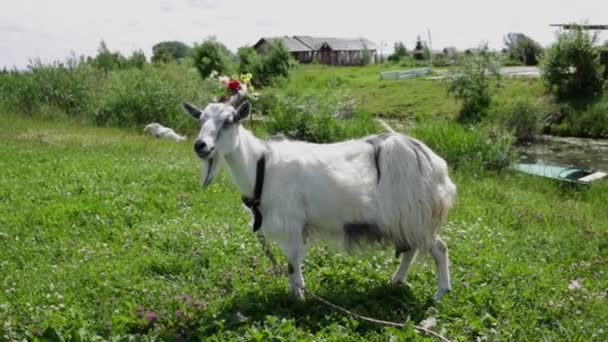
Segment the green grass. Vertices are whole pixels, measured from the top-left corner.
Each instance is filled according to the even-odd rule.
[[[455,118],[460,110],[460,103],[448,95],[447,88],[443,82],[438,80],[427,80],[423,77],[403,80],[380,80],[379,73],[383,71],[396,70],[404,70],[408,68],[391,65],[373,65],[365,67],[335,67],[319,65],[302,65],[294,72],[293,79],[284,87],[274,91],[296,90],[300,93],[313,90],[321,90],[331,87],[348,90],[358,102],[362,110],[385,117],[423,121],[439,119],[443,120]],[[490,109],[496,112],[502,112],[505,104],[512,103],[514,96],[527,98],[537,101],[548,102],[544,95],[544,90],[542,84],[539,80],[522,78],[503,78],[501,84],[496,93]],[[437,71],[446,70],[437,67]]]
[[[357,340],[422,339],[410,328],[399,330],[358,322],[312,300],[296,303],[289,298],[287,281],[268,274],[269,265],[248,225],[249,217],[242,208],[239,195],[224,171],[206,192],[201,191],[198,165],[189,143],[181,144],[153,139],[138,132],[30,119],[1,113],[0,136],[0,310],[0,340],[34,339],[42,334],[51,340],[56,333],[74,341],[91,340],[97,335],[118,340],[134,333],[165,340],[326,340],[330,341]],[[451,252],[453,290],[441,303],[433,304],[430,299],[436,287],[434,264],[429,258],[419,258],[410,272],[411,288],[389,285],[387,280],[398,264],[391,251],[354,257],[317,243],[311,250],[303,268],[310,289],[360,314],[401,322],[418,323],[429,316],[437,319],[435,330],[454,340],[607,340],[608,222],[605,183],[588,189],[563,188],[551,182],[510,172],[473,174],[458,170],[452,174],[460,195],[443,233]],[[575,279],[584,286],[578,291],[567,287]],[[145,317],[153,311],[158,318],[152,323]]]

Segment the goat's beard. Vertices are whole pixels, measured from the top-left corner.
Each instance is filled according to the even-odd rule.
[[[201,161],[201,169],[202,183],[203,189],[206,189],[208,185],[212,182],[216,174],[219,169],[221,158],[218,156],[205,160]]]

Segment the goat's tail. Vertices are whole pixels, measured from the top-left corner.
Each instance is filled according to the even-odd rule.
[[[396,131],[389,125],[384,120],[380,119],[375,119],[386,131],[388,133],[396,133]]]

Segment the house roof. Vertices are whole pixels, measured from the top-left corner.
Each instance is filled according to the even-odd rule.
[[[298,40],[292,37],[263,37],[252,47],[257,48],[265,41],[271,43],[277,40],[281,40],[285,45],[290,52],[298,52],[313,51],[312,48],[304,44]]]
[[[306,45],[316,50],[318,50],[324,46],[336,51],[354,51],[366,49],[371,50],[377,50],[376,44],[369,40],[364,38],[346,38],[324,37],[298,36],[293,37]]]
[[[252,47],[257,48],[265,42],[272,42],[276,40],[282,40],[290,52],[316,51],[325,46],[335,51],[355,51],[367,49],[370,50],[377,50],[376,44],[369,40],[364,38],[346,38],[324,37],[298,36],[286,37],[263,37]]]
[[[582,29],[595,30],[608,30],[608,25],[589,25],[585,24],[581,25],[577,24],[552,24],[549,26],[554,26],[561,27],[565,29],[570,29],[574,28],[579,27]]]

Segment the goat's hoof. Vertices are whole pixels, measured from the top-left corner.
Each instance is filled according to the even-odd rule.
[[[302,290],[298,289],[299,290],[293,290],[292,293],[294,298],[298,301],[304,301],[305,299],[304,292]]]
[[[434,303],[435,302],[439,302],[442,298],[445,295],[451,291],[450,287],[445,289],[439,289],[433,298]]]
[[[409,287],[411,288],[411,284],[405,279],[398,279],[394,277],[392,277],[390,281],[390,283],[396,285],[400,285],[404,286]]]

